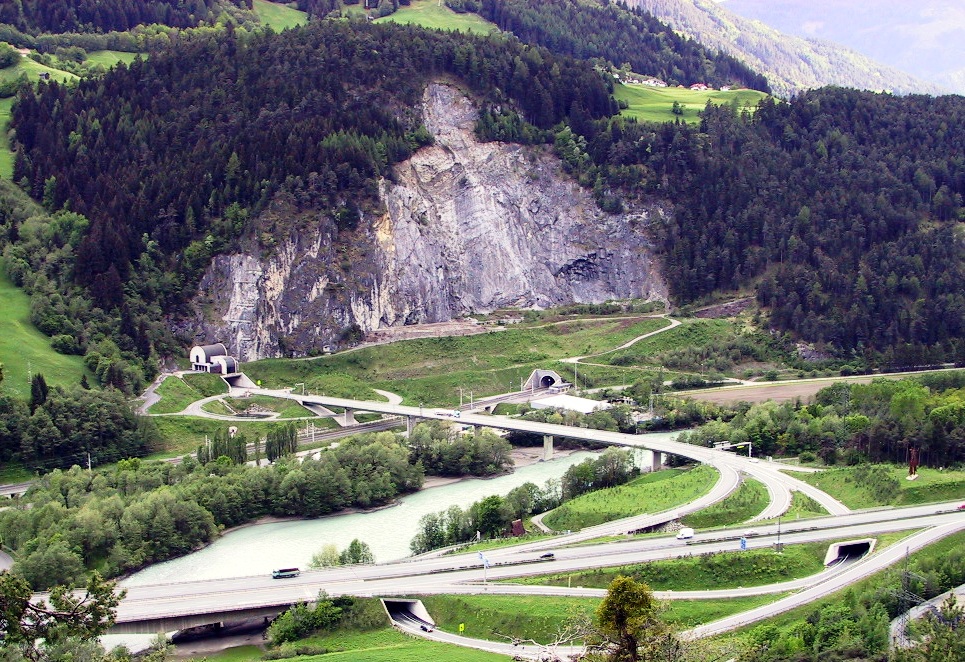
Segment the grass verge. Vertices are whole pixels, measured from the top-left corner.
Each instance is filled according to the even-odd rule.
[[[654,590],[665,591],[707,590],[759,586],[809,576],[823,570],[825,554],[830,543],[822,542],[785,546],[783,554],[776,554],[770,549],[753,549],[741,552],[726,552],[683,557],[671,560],[658,561],[614,568],[605,568],[569,573],[517,579],[513,583],[555,586],[582,586],[588,588],[605,588],[620,574],[647,584]]]
[[[660,512],[681,504],[688,503],[708,492],[718,479],[718,471],[706,465],[700,465],[688,470],[670,469],[644,475],[624,485],[583,495],[564,504],[547,515],[543,520],[545,525],[557,531],[576,530],[621,518],[639,514]]]
[[[730,495],[725,499],[703,510],[686,516],[682,521],[686,526],[701,529],[733,525],[744,522],[762,512],[768,503],[769,497],[766,487],[761,482],[754,479],[744,478],[738,490]]]
[[[505,635],[545,642],[549,641],[566,622],[577,618],[582,614],[592,615],[600,602],[598,598],[475,595],[460,596],[438,595],[421,597],[421,600],[436,623],[438,628],[450,632],[458,632],[460,624],[465,623],[463,635],[475,638],[499,640],[494,631]]]

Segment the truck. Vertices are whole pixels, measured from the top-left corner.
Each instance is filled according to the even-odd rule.
[[[300,576],[300,569],[296,567],[297,568],[287,568],[277,569],[272,571],[272,579],[290,578]]]
[[[689,527],[685,527],[680,529],[676,536],[676,539],[680,540],[692,538],[694,537],[694,529]]]

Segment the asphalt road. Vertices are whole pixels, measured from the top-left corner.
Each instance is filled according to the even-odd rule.
[[[264,576],[131,587],[118,610],[118,623],[148,618],[271,605],[313,599],[321,589],[332,595],[378,596],[447,593],[500,593],[601,595],[601,591],[492,583],[521,576],[572,571],[739,549],[740,528],[729,532],[710,532],[686,542],[669,537],[649,537],[618,543],[565,547],[572,539],[568,536],[553,537],[555,559],[548,561],[538,560],[539,555],[518,546],[486,552],[492,566],[484,571],[476,553],[367,566],[351,566],[304,572],[298,577],[281,581]],[[891,530],[927,529],[909,540],[835,572],[823,573],[810,583],[800,579],[796,587],[810,586],[792,598],[802,595],[815,599],[872,573],[903,556],[906,548],[913,550],[943,536],[965,528],[965,514],[953,510],[957,503],[855,513],[848,516],[797,521],[782,525],[782,543],[864,537]],[[759,593],[783,592],[793,587],[787,584],[753,589],[663,593],[661,597],[710,599]],[[710,633],[711,625],[725,629],[799,605],[787,598],[721,625],[710,624],[694,630],[694,637]],[[776,525],[772,534],[770,527],[761,527],[764,535],[747,540],[751,547],[768,546],[776,536]]]

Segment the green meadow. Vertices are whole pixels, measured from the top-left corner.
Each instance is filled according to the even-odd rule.
[[[717,90],[695,91],[685,88],[657,88],[639,84],[616,84],[614,91],[615,99],[628,103],[628,108],[621,110],[622,115],[643,121],[660,122],[668,122],[678,120],[694,123],[699,122],[699,113],[704,110],[708,102],[718,105],[733,105],[739,110],[753,111],[760,100],[766,97],[764,93],[752,90],[739,90],[721,91]],[[674,101],[679,104],[681,114],[673,113]]]
[[[86,371],[81,357],[63,355],[56,352],[50,347],[50,339],[38,330],[30,321],[30,298],[20,289],[13,285],[0,269],[0,361],[3,365],[3,380],[0,384],[1,391],[23,397],[29,397],[31,375],[42,374],[48,384],[69,387],[77,385]]]
[[[400,5],[399,9],[391,15],[379,18],[374,22],[393,22],[403,24],[412,24],[431,29],[447,30],[486,35],[498,29],[495,25],[486,21],[476,14],[467,12],[462,14],[454,12],[438,0],[413,0],[409,6]]]
[[[253,8],[260,22],[278,32],[308,23],[308,14],[287,5],[266,0],[254,0]]]
[[[641,335],[667,326],[670,322],[661,318],[638,317],[618,319],[584,319],[534,326],[512,326],[499,331],[470,336],[423,339],[392,343],[306,360],[270,359],[244,364],[245,373],[268,388],[280,388],[304,382],[306,391],[334,396],[382,400],[371,390],[377,388],[399,393],[410,404],[433,403],[437,406],[458,403],[460,387],[467,402],[471,390],[475,397],[518,390],[521,382],[535,368],[557,369],[568,380],[572,375],[573,366],[557,363],[562,358],[608,350]],[[580,366],[581,387],[629,383],[640,377],[639,372],[606,368],[586,372]],[[607,376],[603,383],[586,381],[598,374]]]

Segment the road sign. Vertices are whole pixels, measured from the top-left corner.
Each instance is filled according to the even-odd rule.
[[[465,628],[465,623],[460,623],[458,627],[458,631],[460,632],[464,632]]]
[[[745,537],[741,537],[740,540],[740,549],[742,550],[746,550],[747,548],[747,542]]]

